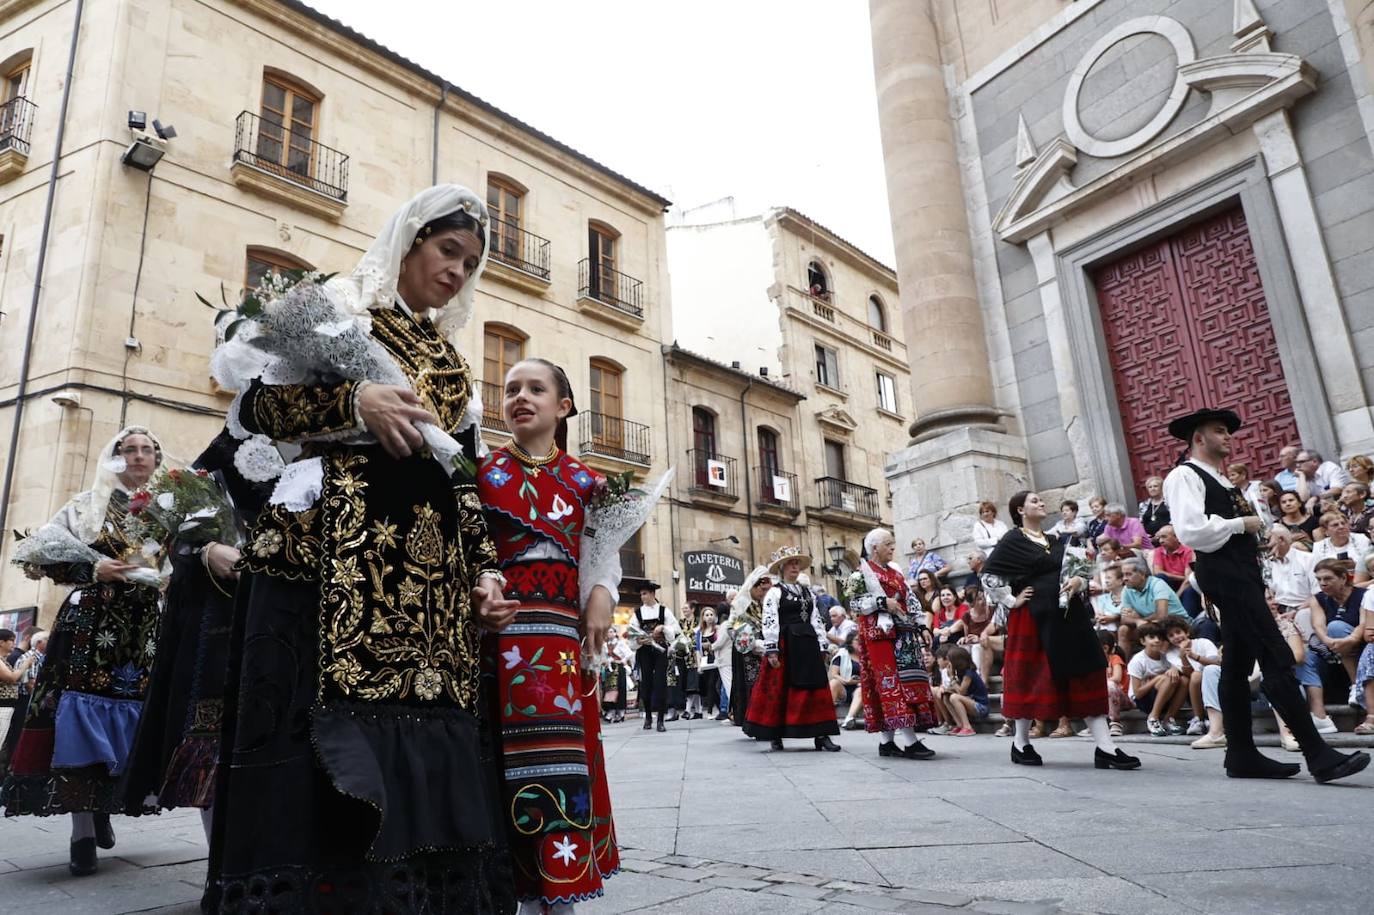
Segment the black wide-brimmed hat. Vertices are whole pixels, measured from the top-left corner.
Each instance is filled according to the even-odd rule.
[[[1229,433],[1235,433],[1243,424],[1237,413],[1229,409],[1203,408],[1174,419],[1168,424],[1168,431],[1174,437],[1189,443],[1196,428],[1206,422],[1219,421],[1225,424]]]
[[[660,585],[653,581],[645,581],[640,583],[637,590],[641,592],[646,590],[655,592],[660,589]]]

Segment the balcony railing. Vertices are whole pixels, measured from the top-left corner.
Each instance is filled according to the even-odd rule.
[[[247,164],[318,193],[342,202],[347,200],[349,156],[317,142],[307,135],[289,130],[277,122],[261,118],[250,111],[242,111],[237,120],[233,162]]]
[[[550,241],[520,227],[514,222],[495,218],[490,221],[491,233],[490,258],[546,280],[550,279]]]
[[[589,258],[579,261],[579,296],[597,300],[635,317],[643,318],[642,281],[603,265],[593,265]]]
[[[871,333],[873,344],[879,348],[889,352],[892,352],[892,338],[886,334],[876,329],[872,329]]]
[[[795,474],[784,472],[775,468],[762,466],[754,468],[754,475],[757,482],[757,501],[759,505],[795,511],[800,511],[797,488],[797,479]],[[780,478],[783,482],[776,481],[775,477]]]
[[[479,380],[474,382],[474,387],[480,395],[483,411],[481,422],[481,429],[501,433],[509,433],[509,429],[504,419],[502,406],[503,400],[503,394],[502,385]]]
[[[818,317],[831,323],[835,323],[835,316],[833,307],[821,301],[813,300],[812,305],[813,314]]]
[[[650,430],[648,426],[628,421],[618,417],[596,412],[580,412],[580,454],[594,454],[645,465],[650,465]]]
[[[645,578],[645,553],[623,548],[619,552],[622,576],[632,578]]]
[[[738,485],[736,477],[736,460],[713,452],[700,449],[688,450],[689,465],[694,469],[690,487],[694,491],[711,495],[733,498],[738,498]]]
[[[819,508],[838,510],[876,519],[880,517],[877,490],[834,477],[822,477],[815,480]]]
[[[12,149],[18,153],[27,156],[30,150],[30,135],[37,106],[26,98],[20,96],[0,105],[0,152]]]

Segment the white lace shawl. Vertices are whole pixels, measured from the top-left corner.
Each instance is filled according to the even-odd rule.
[[[622,501],[608,507],[588,510],[579,547],[579,579],[581,604],[584,608],[596,584],[606,585],[613,596],[617,593],[621,576],[620,549],[648,520],[654,508],[671,481],[675,470],[671,468],[648,489],[643,497]]]

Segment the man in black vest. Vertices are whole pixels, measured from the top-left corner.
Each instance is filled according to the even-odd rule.
[[[664,720],[668,699],[667,675],[668,665],[668,648],[679,633],[679,626],[673,614],[656,600],[658,585],[654,582],[645,582],[639,589],[641,604],[634,612],[635,624],[648,638],[639,640],[635,663],[639,670],[638,701],[644,716],[643,729],[648,730],[654,726],[654,716],[656,712],[656,728],[660,733],[666,730]]]
[[[1228,776],[1238,778],[1287,778],[1301,771],[1297,764],[1280,763],[1259,753],[1253,741],[1248,677],[1256,661],[1260,664],[1264,694],[1298,740],[1312,776],[1321,784],[1354,774],[1366,768],[1371,757],[1362,751],[1344,755],[1328,745],[1318,733],[1297,685],[1292,654],[1267,608],[1258,551],[1263,524],[1245,497],[1223,474],[1231,449],[1230,439],[1242,422],[1233,410],[1202,409],[1171,421],[1168,432],[1189,444],[1188,456],[1168,474],[1163,490],[1177,536],[1196,552],[1195,573],[1199,586],[1221,611],[1223,657],[1220,696],[1227,747],[1225,765]]]

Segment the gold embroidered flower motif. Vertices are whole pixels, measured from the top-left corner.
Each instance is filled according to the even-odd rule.
[[[271,530],[259,533],[252,544],[252,553],[261,558],[266,558],[274,555],[280,551],[284,542],[283,536],[279,531]]]
[[[417,696],[424,700],[434,700],[439,694],[443,685],[442,677],[436,669],[425,665],[418,670],[414,683],[414,690]]]
[[[559,651],[559,665],[562,672],[566,675],[571,676],[577,674],[577,661],[575,653],[566,651]]]
[[[401,581],[398,589],[400,601],[402,607],[412,606],[419,607],[423,605],[423,587],[412,578],[408,577]]]
[[[340,474],[338,482],[341,492],[345,495],[350,497],[358,495],[367,485],[353,474],[345,472]]]
[[[361,664],[356,657],[350,654],[339,655],[325,670],[331,677],[346,693],[351,687],[356,686],[363,676],[364,672]]]
[[[440,516],[433,508],[426,504],[414,508],[417,519],[406,539],[406,550],[411,559],[420,566],[435,566],[441,561],[443,542],[439,524]]]
[[[375,545],[379,548],[395,548],[397,544],[395,538],[397,531],[397,526],[380,519],[373,523],[372,531]]]
[[[331,559],[332,577],[339,586],[346,589],[352,589],[365,580],[364,576],[358,567],[358,561],[356,556],[350,556],[345,559]]]

